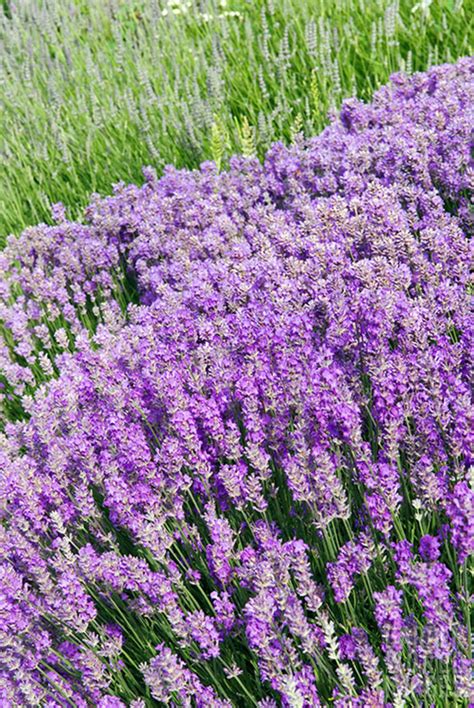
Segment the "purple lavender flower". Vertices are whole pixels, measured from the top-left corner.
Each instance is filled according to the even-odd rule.
[[[388,586],[383,592],[374,593],[374,599],[376,603],[375,610],[375,616],[383,637],[383,643],[382,648],[385,653],[391,649],[396,652],[400,652],[402,648],[402,635],[403,623],[401,601],[404,593],[393,586]]]
[[[419,546],[419,553],[423,560],[428,562],[435,561],[439,558],[440,554],[440,542],[438,537],[433,536],[429,535],[425,535],[420,539]]]
[[[333,589],[335,598],[337,602],[343,602],[348,598],[353,587],[355,575],[366,573],[372,563],[374,555],[374,545],[372,539],[366,535],[362,535],[357,539],[346,543],[341,549],[336,562],[327,564],[327,577]]]
[[[474,492],[469,487],[466,482],[459,482],[455,487],[449,499],[446,511],[451,523],[451,535],[453,544],[458,552],[458,558],[460,563],[464,562],[468,557],[474,553]]]
[[[148,170],[143,187],[118,185],[110,198],[94,197],[82,225],[67,220],[60,206],[54,210],[59,223],[27,230],[0,254],[0,396],[7,420],[0,439],[0,640],[3,650],[0,693],[11,705],[140,705],[141,696],[126,696],[122,676],[140,648],[143,653],[142,675],[154,701],[223,706],[240,680],[285,705],[375,705],[433,701],[430,666],[435,659],[450,697],[465,699],[469,691],[463,611],[467,598],[449,561],[453,547],[462,565],[472,552],[472,321],[469,290],[472,243],[469,239],[469,203],[474,61],[467,59],[408,78],[398,75],[366,105],[352,99],[324,132],[304,146],[273,145],[264,163],[237,157],[221,175],[209,162],[193,173],[168,167],[160,180]],[[372,612],[382,638],[383,683],[370,616]],[[226,658],[231,650],[250,676],[234,674]],[[445,525],[436,535],[421,535],[419,529],[439,529],[440,518]]]
[[[191,699],[195,700],[197,706],[203,708],[208,705],[213,705],[217,708],[229,708],[230,703],[218,699],[212,688],[204,686],[193,672],[186,668],[186,665],[163,644],[156,646],[157,654],[148,664],[141,667],[146,683],[150,687],[152,698],[167,703],[177,698],[186,705],[191,705]]]

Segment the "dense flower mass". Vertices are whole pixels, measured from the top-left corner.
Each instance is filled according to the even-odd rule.
[[[0,691],[5,705],[135,707],[157,705],[283,707],[421,705],[473,700],[468,562],[474,546],[472,359],[474,327],[470,305],[473,164],[474,60],[468,59],[408,78],[397,74],[369,105],[349,100],[331,126],[307,144],[274,145],[264,163],[237,157],[222,175],[208,162],[197,173],[168,169],[160,180],[148,169],[144,187],[118,185],[113,197],[92,201],[85,226],[69,222],[57,206],[57,226],[29,229],[0,255],[3,401],[8,417],[1,444]]]

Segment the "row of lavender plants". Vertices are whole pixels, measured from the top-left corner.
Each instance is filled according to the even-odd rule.
[[[225,167],[234,151],[262,158],[274,140],[290,141],[296,131],[312,137],[326,127],[328,110],[339,110],[342,99],[354,96],[367,100],[396,70],[412,73],[474,53],[474,30],[471,0],[133,0],[0,0],[0,249],[9,233],[19,234],[25,227],[50,219],[50,204],[60,200],[72,218],[79,218],[93,191],[108,195],[115,181],[141,182],[141,165],[153,165],[159,174],[166,163],[191,170],[208,158]]]
[[[0,693],[2,706],[137,708],[159,705],[208,707],[417,706],[468,705],[472,697],[470,604],[474,539],[472,360],[474,324],[469,308],[472,217],[472,129],[474,114],[474,59],[464,59],[409,78],[396,74],[368,106],[351,98],[324,133],[304,144],[272,146],[263,165],[253,158],[233,157],[228,171],[219,174],[212,162],[193,172],[168,168],[160,179],[148,168],[144,187],[117,184],[113,197],[92,199],[83,224],[69,221],[60,204],[53,209],[57,225],[29,228],[0,254],[1,385],[4,424],[0,446]]]

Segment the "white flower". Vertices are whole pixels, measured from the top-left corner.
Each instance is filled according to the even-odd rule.
[[[284,683],[286,697],[288,704],[291,708],[303,708],[304,704],[304,696],[300,692],[295,681],[294,677],[289,677]]]
[[[237,677],[242,674],[242,670],[234,663],[229,667],[224,667],[224,672],[226,676],[228,679],[232,679]]]
[[[433,0],[419,0],[421,1],[415,4],[412,9],[412,13],[416,13],[419,9],[426,18],[429,14],[429,9],[431,5]]]
[[[185,14],[192,6],[192,2],[184,2],[181,0],[168,0],[167,7],[162,10],[162,16],[167,16],[170,12],[177,15]]]

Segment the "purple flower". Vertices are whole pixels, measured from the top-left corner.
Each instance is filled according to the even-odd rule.
[[[388,586],[384,591],[374,593],[374,599],[376,603],[375,610],[375,616],[381,632],[383,640],[382,648],[385,653],[391,650],[396,652],[400,652],[402,648],[402,631],[403,627],[402,608],[401,604],[403,593],[401,590],[397,590],[394,586]]]
[[[327,577],[333,589],[335,598],[338,603],[347,600],[353,587],[355,575],[366,573],[372,563],[374,555],[374,545],[372,539],[368,536],[364,534],[355,540],[347,542],[341,549],[336,562],[327,564]]]
[[[397,76],[367,104],[351,99],[324,132],[304,145],[273,145],[264,162],[234,157],[227,173],[208,163],[193,172],[168,167],[161,179],[147,168],[143,187],[119,184],[110,198],[93,197],[82,225],[67,220],[61,207],[54,208],[57,224],[29,229],[0,252],[0,397],[6,423],[0,439],[0,642],[3,647],[0,692],[11,705],[121,705],[122,674],[142,651],[142,675],[155,702],[221,707],[240,681],[284,705],[313,706],[332,697],[338,705],[382,705],[432,701],[444,685],[454,701],[468,696],[463,573],[447,565],[456,550],[460,564],[472,553],[472,319],[469,284],[472,249],[469,232],[474,60],[469,58],[410,77]],[[244,676],[225,679],[233,651]],[[439,686],[431,687],[431,661],[438,660]],[[376,651],[375,622],[380,635],[384,676]],[[420,535],[419,528],[438,529],[437,535]],[[161,642],[152,657],[149,636]]]
[[[423,560],[430,562],[435,561],[439,558],[440,554],[440,543],[439,538],[429,535],[425,535],[420,539],[419,548],[419,553]]]
[[[449,498],[446,511],[451,523],[451,535],[453,544],[458,552],[458,559],[460,563],[464,562],[468,557],[474,553],[474,493],[466,482],[458,482]]]
[[[150,688],[152,697],[157,700],[168,704],[176,694],[185,705],[190,705],[191,699],[195,700],[197,706],[201,708],[211,704],[219,708],[229,708],[230,703],[218,699],[212,688],[203,685],[196,675],[188,669],[182,660],[177,657],[166,645],[162,644],[156,647],[157,654],[148,664],[141,667],[146,683]]]

